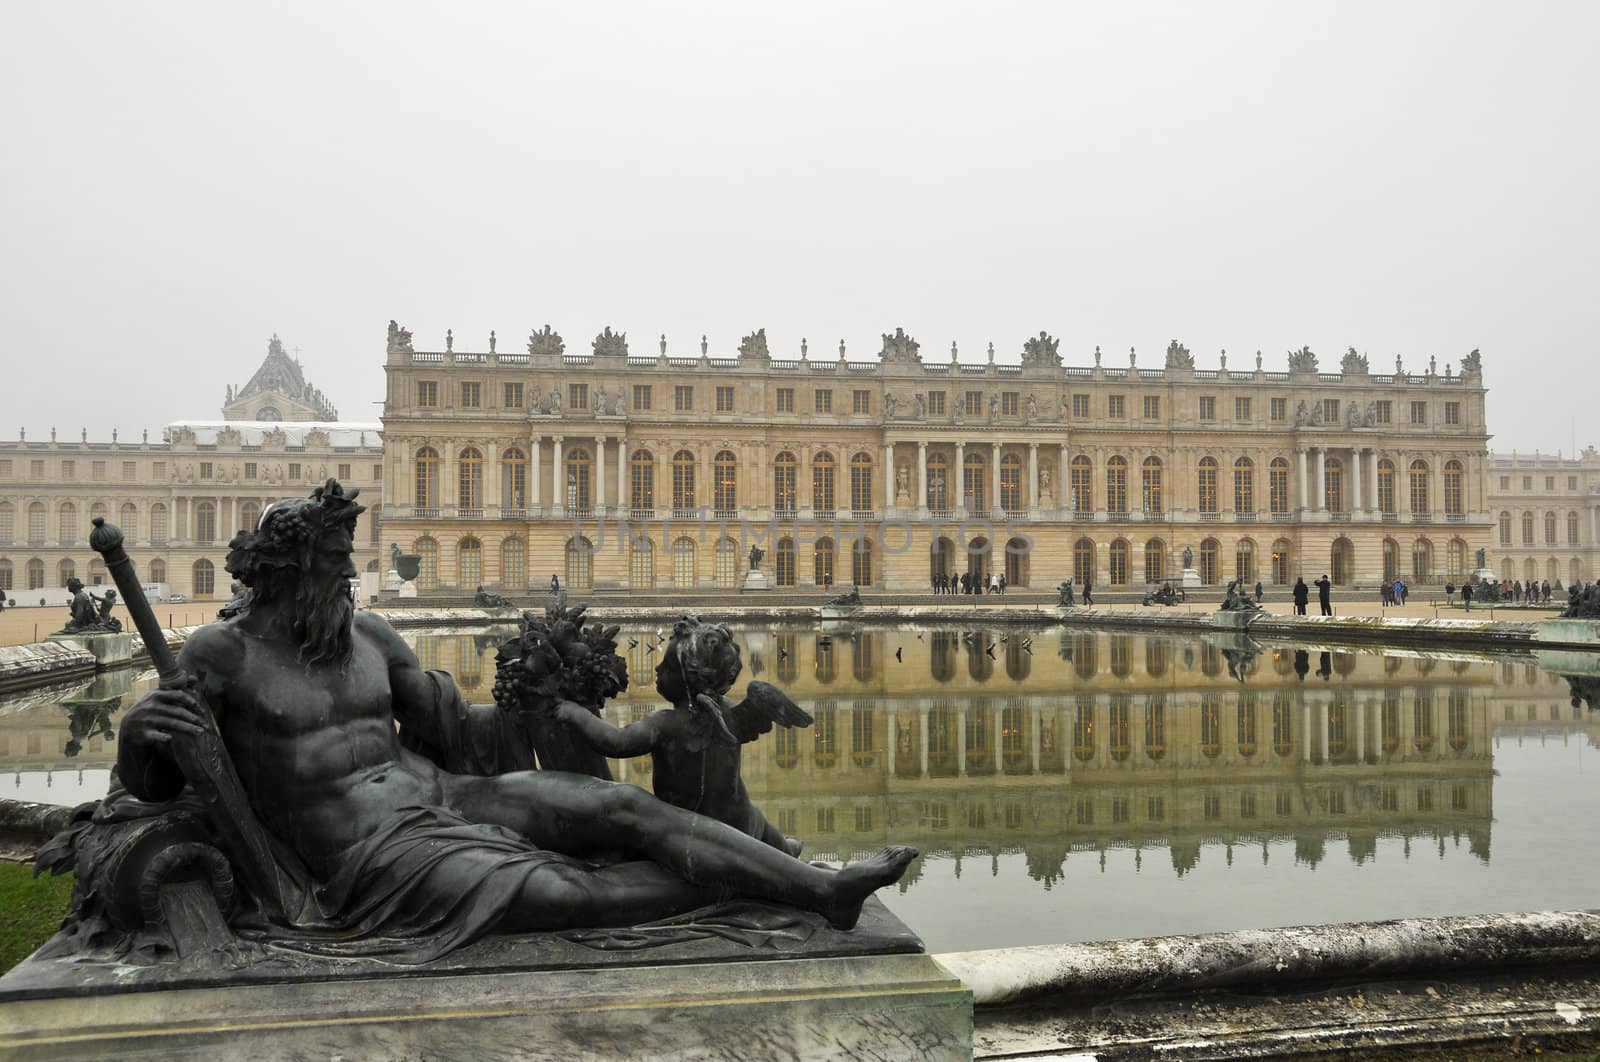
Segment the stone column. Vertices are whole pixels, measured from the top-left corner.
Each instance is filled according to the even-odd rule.
[[[1303,511],[1308,508],[1308,451],[1302,448],[1297,450],[1298,472],[1300,507]]]
[[[553,494],[551,511],[553,516],[564,516],[567,496],[564,470],[562,464],[562,455],[564,436],[557,435],[552,438],[552,473]]]
[[[1369,454],[1366,471],[1368,479],[1367,504],[1370,509],[1376,510],[1378,506],[1377,469],[1380,454],[1374,449]]]
[[[628,455],[626,437],[622,436],[618,440],[617,465],[617,507],[619,511],[625,510],[631,500],[631,486],[628,474]]]
[[[964,470],[964,452],[965,442],[957,441],[955,445],[955,457],[953,473],[954,477],[954,499],[956,504],[953,508],[965,511],[966,505]]]
[[[595,473],[595,491],[593,508],[598,515],[603,515],[605,511],[605,494],[606,478],[605,474],[606,452],[608,437],[597,435],[595,439],[596,449],[596,458],[594,463]]]
[[[1326,454],[1324,449],[1319,447],[1315,451],[1314,461],[1315,465],[1315,486],[1314,511],[1326,511],[1326,483],[1325,472]]]
[[[536,512],[541,507],[542,451],[542,438],[536,434],[531,440],[530,449],[530,467],[529,500],[530,508]]]
[[[1040,509],[1040,499],[1038,491],[1038,444],[1031,441],[1028,445],[1028,482],[1025,496],[1029,508],[1036,511]]]
[[[915,501],[915,506],[919,513],[925,516],[927,512],[928,486],[927,465],[927,445],[925,441],[918,441],[918,453],[919,493]]]
[[[1362,451],[1358,448],[1352,448],[1352,469],[1351,484],[1352,496],[1351,513],[1357,513],[1363,511],[1362,496]]]
[[[884,442],[882,446],[882,458],[884,466],[883,483],[883,504],[877,508],[885,513],[895,505],[895,479],[894,446],[893,442]]]

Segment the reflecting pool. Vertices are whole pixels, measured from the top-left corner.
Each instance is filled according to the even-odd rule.
[[[1076,631],[736,628],[750,677],[787,689],[817,720],[810,730],[776,732],[745,748],[744,774],[754,800],[784,832],[804,839],[809,858],[849,861],[892,841],[916,844],[925,853],[887,902],[937,951],[1390,917],[1594,906],[1600,725],[1587,709],[1570,706],[1566,681],[1523,658],[1453,658],[1398,651],[1320,650],[1216,638],[1183,639]],[[115,757],[115,712],[153,679],[124,672],[120,689],[45,693],[0,702],[0,791],[11,797],[68,804],[100,795]],[[453,672],[471,700],[490,701],[495,649],[507,631],[408,636],[424,665]],[[606,712],[622,724],[660,707],[652,689],[661,633],[654,627],[622,632],[632,685]],[[648,759],[615,765],[616,776],[650,786]]]

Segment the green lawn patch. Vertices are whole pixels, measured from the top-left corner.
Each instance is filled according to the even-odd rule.
[[[37,948],[56,932],[68,911],[73,881],[71,874],[33,878],[31,866],[0,863],[0,955],[0,973],[5,972]]]

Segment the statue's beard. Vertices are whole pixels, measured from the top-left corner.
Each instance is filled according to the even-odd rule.
[[[294,628],[299,640],[299,660],[308,665],[327,663],[343,666],[350,660],[353,649],[353,623],[354,605],[348,581],[342,577],[323,580],[301,579],[296,586],[293,599]]]

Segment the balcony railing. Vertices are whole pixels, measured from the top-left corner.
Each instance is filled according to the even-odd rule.
[[[877,510],[870,509],[851,509],[851,519],[864,521],[877,520]]]
[[[675,506],[671,511],[672,519],[683,520],[690,520],[697,519],[700,514],[699,508],[694,506]]]
[[[929,512],[931,517],[944,519],[953,517],[953,510],[946,508],[934,508],[930,507]]]
[[[1389,510],[1384,510],[1380,512],[1380,517],[1383,522],[1398,522],[1399,518],[1397,511]]]
[[[1331,522],[1341,522],[1345,523],[1352,522],[1352,514],[1347,511],[1329,511],[1329,518]]]
[[[484,515],[484,511],[482,508],[458,507],[457,514],[460,518],[481,519]]]
[[[817,508],[813,510],[815,518],[819,520],[832,520],[836,518],[836,510],[830,508],[828,509]]]
[[[1089,521],[1093,519],[1093,510],[1081,508],[1072,510],[1074,519],[1080,521]]]
[[[502,518],[507,519],[527,519],[529,514],[525,508],[503,508],[501,512]]]
[[[651,507],[633,507],[629,509],[629,519],[639,521],[653,520],[655,516],[655,510]]]
[[[1200,522],[1221,522],[1221,516],[1220,512],[1200,512],[1198,515]]]
[[[440,510],[435,507],[414,507],[411,512],[412,517],[418,519],[438,519],[440,515]]]
[[[1254,510],[1241,510],[1236,512],[1235,517],[1237,522],[1248,522],[1250,523],[1257,522],[1259,518],[1259,513]]]
[[[738,518],[739,513],[736,508],[717,508],[713,510],[714,519],[723,520],[733,520]]]
[[[567,516],[578,519],[592,519],[595,514],[595,508],[591,505],[572,505],[567,508]]]
[[[1429,513],[1415,513],[1411,514],[1411,523],[1433,523],[1433,515],[1430,511]]]
[[[1466,521],[1466,514],[1462,513],[1446,513],[1446,521],[1453,523],[1462,523]]]

